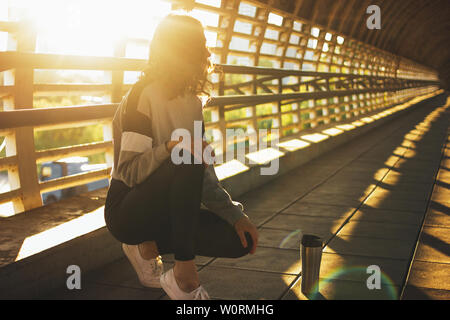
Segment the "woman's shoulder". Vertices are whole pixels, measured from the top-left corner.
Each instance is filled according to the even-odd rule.
[[[160,83],[156,81],[151,81],[153,82],[147,83],[143,86],[141,95],[141,99],[147,99],[147,101],[154,101],[159,104],[164,103],[170,102],[173,100],[177,100],[169,98],[169,94],[170,93],[166,92],[166,88]]]
[[[196,95],[192,93],[186,93],[184,97],[187,101],[197,106],[202,106],[202,101],[199,96]]]
[[[185,106],[188,110],[191,110],[201,115],[203,106],[202,104],[202,100],[196,95],[192,93],[187,93],[182,97],[180,97],[181,101]]]
[[[141,88],[140,99],[140,103],[151,107],[152,109],[161,107],[165,108],[172,105],[184,105],[189,108],[194,108],[200,110],[202,109],[202,100],[196,95],[192,93],[185,93],[184,95],[173,98],[169,98],[168,93],[164,91],[165,88],[160,84],[156,82],[152,82],[147,84],[146,84]]]
[[[152,109],[156,107],[163,106],[166,104],[166,100],[163,93],[162,94],[161,89],[158,84],[154,82],[150,82],[143,85],[140,93],[139,104],[144,108]]]
[[[150,97],[154,97],[161,96],[160,91],[156,82],[151,82],[143,85],[142,90],[141,96]]]

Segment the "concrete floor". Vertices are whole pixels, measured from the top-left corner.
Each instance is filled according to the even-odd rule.
[[[428,105],[415,109],[400,119],[394,120],[311,162],[236,200],[243,202],[247,214],[260,229],[260,242],[256,254],[235,260],[231,259],[197,257],[200,279],[213,299],[308,299],[300,292],[301,270],[299,245],[301,234],[315,234],[321,236],[326,244],[322,256],[320,292],[315,299],[423,299],[427,298],[450,299],[450,234],[449,197],[450,173],[450,153],[447,140],[449,111],[444,107]],[[168,299],[161,289],[148,289],[141,286],[129,262],[124,258],[83,276],[82,290],[54,292],[49,298],[70,299]],[[366,283],[368,276],[367,267],[371,265],[379,266],[382,273],[381,290],[368,290]],[[172,257],[163,257],[167,268],[171,267]]]

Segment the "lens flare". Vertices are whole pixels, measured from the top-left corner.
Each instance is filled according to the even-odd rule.
[[[333,269],[325,275],[321,277],[316,285],[311,292],[317,292],[317,294],[313,294],[308,297],[312,300],[319,299],[321,296],[319,290],[321,291],[323,292],[327,285],[329,285],[335,280],[343,280],[342,277],[346,275],[353,274],[367,274],[367,278],[371,275],[367,273],[367,266],[354,266],[350,267],[341,267]],[[381,271],[380,278],[381,276],[381,285],[382,289],[378,290],[374,288],[374,291],[381,291],[381,290],[385,293],[386,299],[394,300],[398,300],[398,293],[395,285],[392,279],[385,273]],[[361,296],[355,296],[355,299],[361,299]],[[317,291],[317,285],[319,289]],[[367,289],[369,291],[373,290]]]
[[[298,237],[300,240],[302,232],[300,229],[297,229],[288,234],[281,242],[279,246],[279,248],[285,248],[285,247],[289,241],[289,240],[293,238],[294,236],[299,235]]]

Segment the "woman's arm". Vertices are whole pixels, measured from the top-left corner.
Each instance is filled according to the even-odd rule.
[[[132,187],[142,182],[170,155],[164,144],[162,144],[155,147],[151,146],[140,152],[132,151],[122,148],[120,152],[117,170],[117,175],[127,186]],[[129,135],[129,132],[125,133]]]
[[[202,203],[209,209],[233,226],[241,218],[246,216],[243,211],[243,206],[240,202],[233,201],[228,193],[221,185],[216,175],[213,165],[209,165],[205,170],[203,189],[202,194]]]
[[[170,154],[164,143],[157,145],[154,144],[153,133],[150,117],[150,101],[148,96],[142,93],[144,86],[138,82],[124,99],[120,105],[113,120],[114,130],[115,160],[114,176],[124,182],[127,186],[132,187],[144,181]]]
[[[211,165],[205,169],[204,183],[203,187],[202,202],[204,205],[214,213],[226,221],[234,227],[241,241],[242,245],[246,248],[248,244],[244,233],[249,233],[253,241],[250,251],[251,254],[255,253],[258,242],[258,230],[244,213],[243,210],[243,206],[240,202],[233,201],[228,193],[221,185],[215,173],[214,167]]]

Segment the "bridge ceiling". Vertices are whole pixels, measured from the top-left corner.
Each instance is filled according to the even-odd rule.
[[[299,17],[320,25],[393,53],[410,59],[438,70],[442,81],[449,87],[450,79],[450,0],[299,0],[301,4],[298,13]],[[381,8],[381,15],[382,25],[380,30],[369,30],[366,26],[367,17],[366,10],[368,6],[375,4]],[[294,12],[296,0],[276,0],[272,7],[288,12]],[[262,0],[251,2],[268,3]]]

